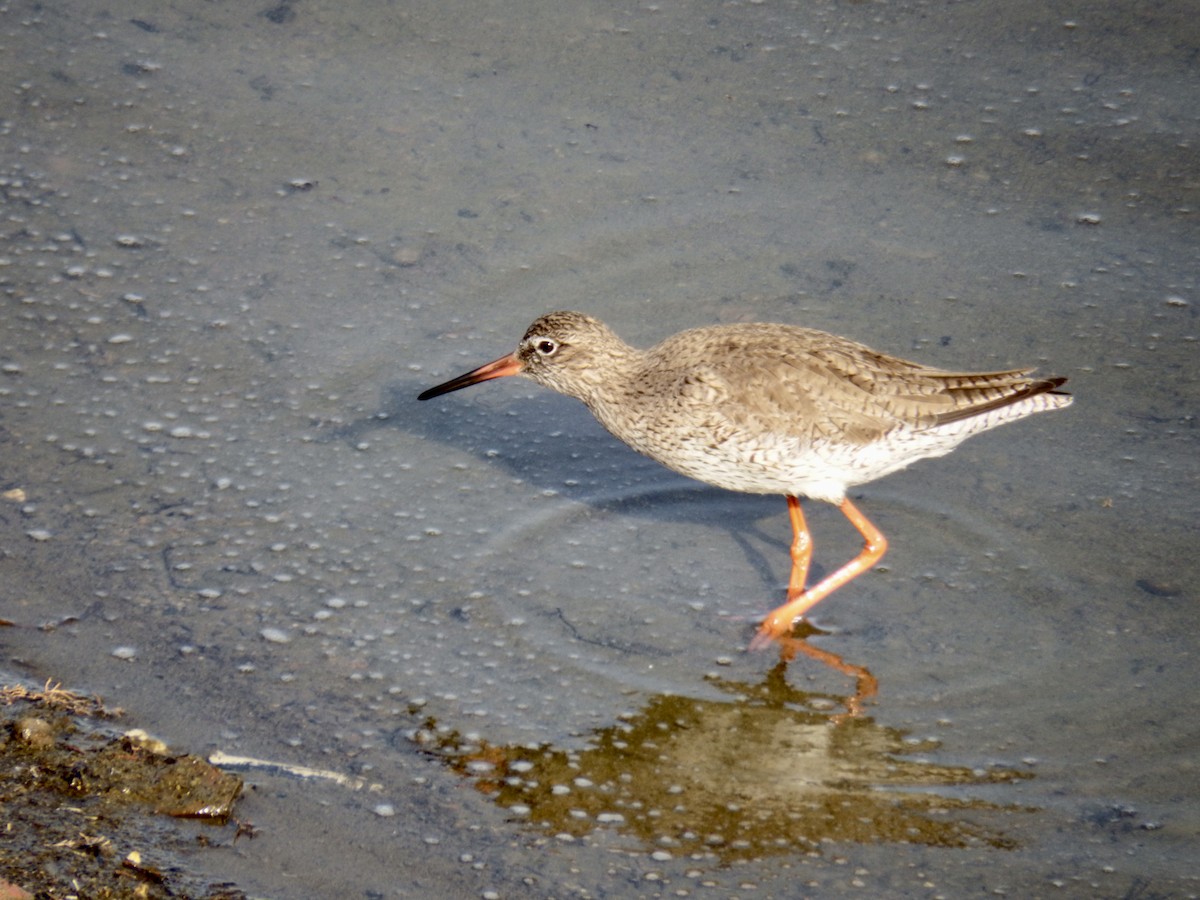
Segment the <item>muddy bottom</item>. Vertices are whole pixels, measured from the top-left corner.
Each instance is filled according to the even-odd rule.
[[[3,836],[0,840],[0,896],[7,900],[27,898],[203,898],[233,900],[247,896],[232,884],[213,884],[189,870],[188,857],[212,847],[242,839],[250,827],[233,819],[234,804],[242,789],[242,779],[222,772],[196,756],[171,753],[162,743],[138,731],[119,732],[120,710],[107,709],[99,699],[86,698],[56,686],[37,689],[7,683],[0,688],[0,802],[4,812]]]

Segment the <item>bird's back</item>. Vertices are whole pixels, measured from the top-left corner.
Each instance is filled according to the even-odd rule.
[[[720,487],[758,493],[790,493],[839,502],[847,486],[873,480],[921,458],[944,454],[972,434],[1033,413],[1067,406],[1072,398],[1055,390],[1065,379],[1029,379],[1027,370],[981,373],[946,372],[874,351],[861,344],[817,330],[777,324],[730,324],[682,331],[643,353],[601,393],[587,402],[603,425],[628,444],[673,469]]]

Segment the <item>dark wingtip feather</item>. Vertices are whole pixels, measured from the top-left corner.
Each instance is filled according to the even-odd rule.
[[[1037,383],[1047,385],[1046,392],[1066,396],[1070,396],[1070,392],[1055,390],[1060,387],[1069,380],[1065,377],[1053,377]],[[1041,393],[1042,391],[1036,392]]]
[[[936,417],[936,424],[941,425],[970,418],[990,412],[1042,394],[1050,394],[1060,396],[1071,396],[1069,392],[1056,390],[1068,381],[1066,377],[1057,376],[1049,378],[1031,381],[1009,394],[984,403],[956,410]]]

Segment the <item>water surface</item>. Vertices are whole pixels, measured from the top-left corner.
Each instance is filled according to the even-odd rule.
[[[9,668],[101,695],[170,743],[361,777],[362,790],[261,770],[242,810],[260,836],[207,850],[195,863],[267,897],[551,895],[812,894],[1187,896],[1197,893],[1196,403],[1198,26],[1185,6],[889,3],[286,3],[258,8],[173,2],[14,3],[0,17],[8,100],[3,114],[0,360],[0,588]],[[1035,365],[1070,378],[1076,404],[973,439],[954,454],[860,489],[861,506],[893,540],[884,564],[818,608],[810,644],[842,662],[743,653],[756,617],[782,600],[789,534],[783,499],[732,495],[681,479],[611,440],[579,404],[511,379],[418,405],[418,391],[510,350],[530,320],[553,308],[585,309],[643,346],[689,325],[778,320],[832,331],[948,369]],[[818,573],[855,554],[858,539],[833,508],[812,508]],[[857,697],[863,668],[879,682],[874,698]]]

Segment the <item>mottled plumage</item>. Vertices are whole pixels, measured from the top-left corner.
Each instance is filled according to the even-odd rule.
[[[733,324],[702,327],[681,332],[644,351],[630,347],[598,319],[573,311],[545,314],[529,327],[515,352],[419,395],[423,400],[496,377],[519,374],[583,402],[614,436],[673,470],[723,488],[752,493],[779,493],[788,496],[794,531],[789,602],[766,618],[755,645],[788,632],[795,617],[882,557],[887,542],[846,497],[846,488],[879,478],[923,458],[944,455],[970,435],[1031,414],[1068,406],[1072,397],[1056,390],[1066,378],[1032,379],[1028,369],[981,373],[943,371],[883,354],[855,342],[816,330],[780,324]],[[812,589],[804,590],[811,544],[797,498],[808,497],[839,505],[868,541],[862,555]]]

